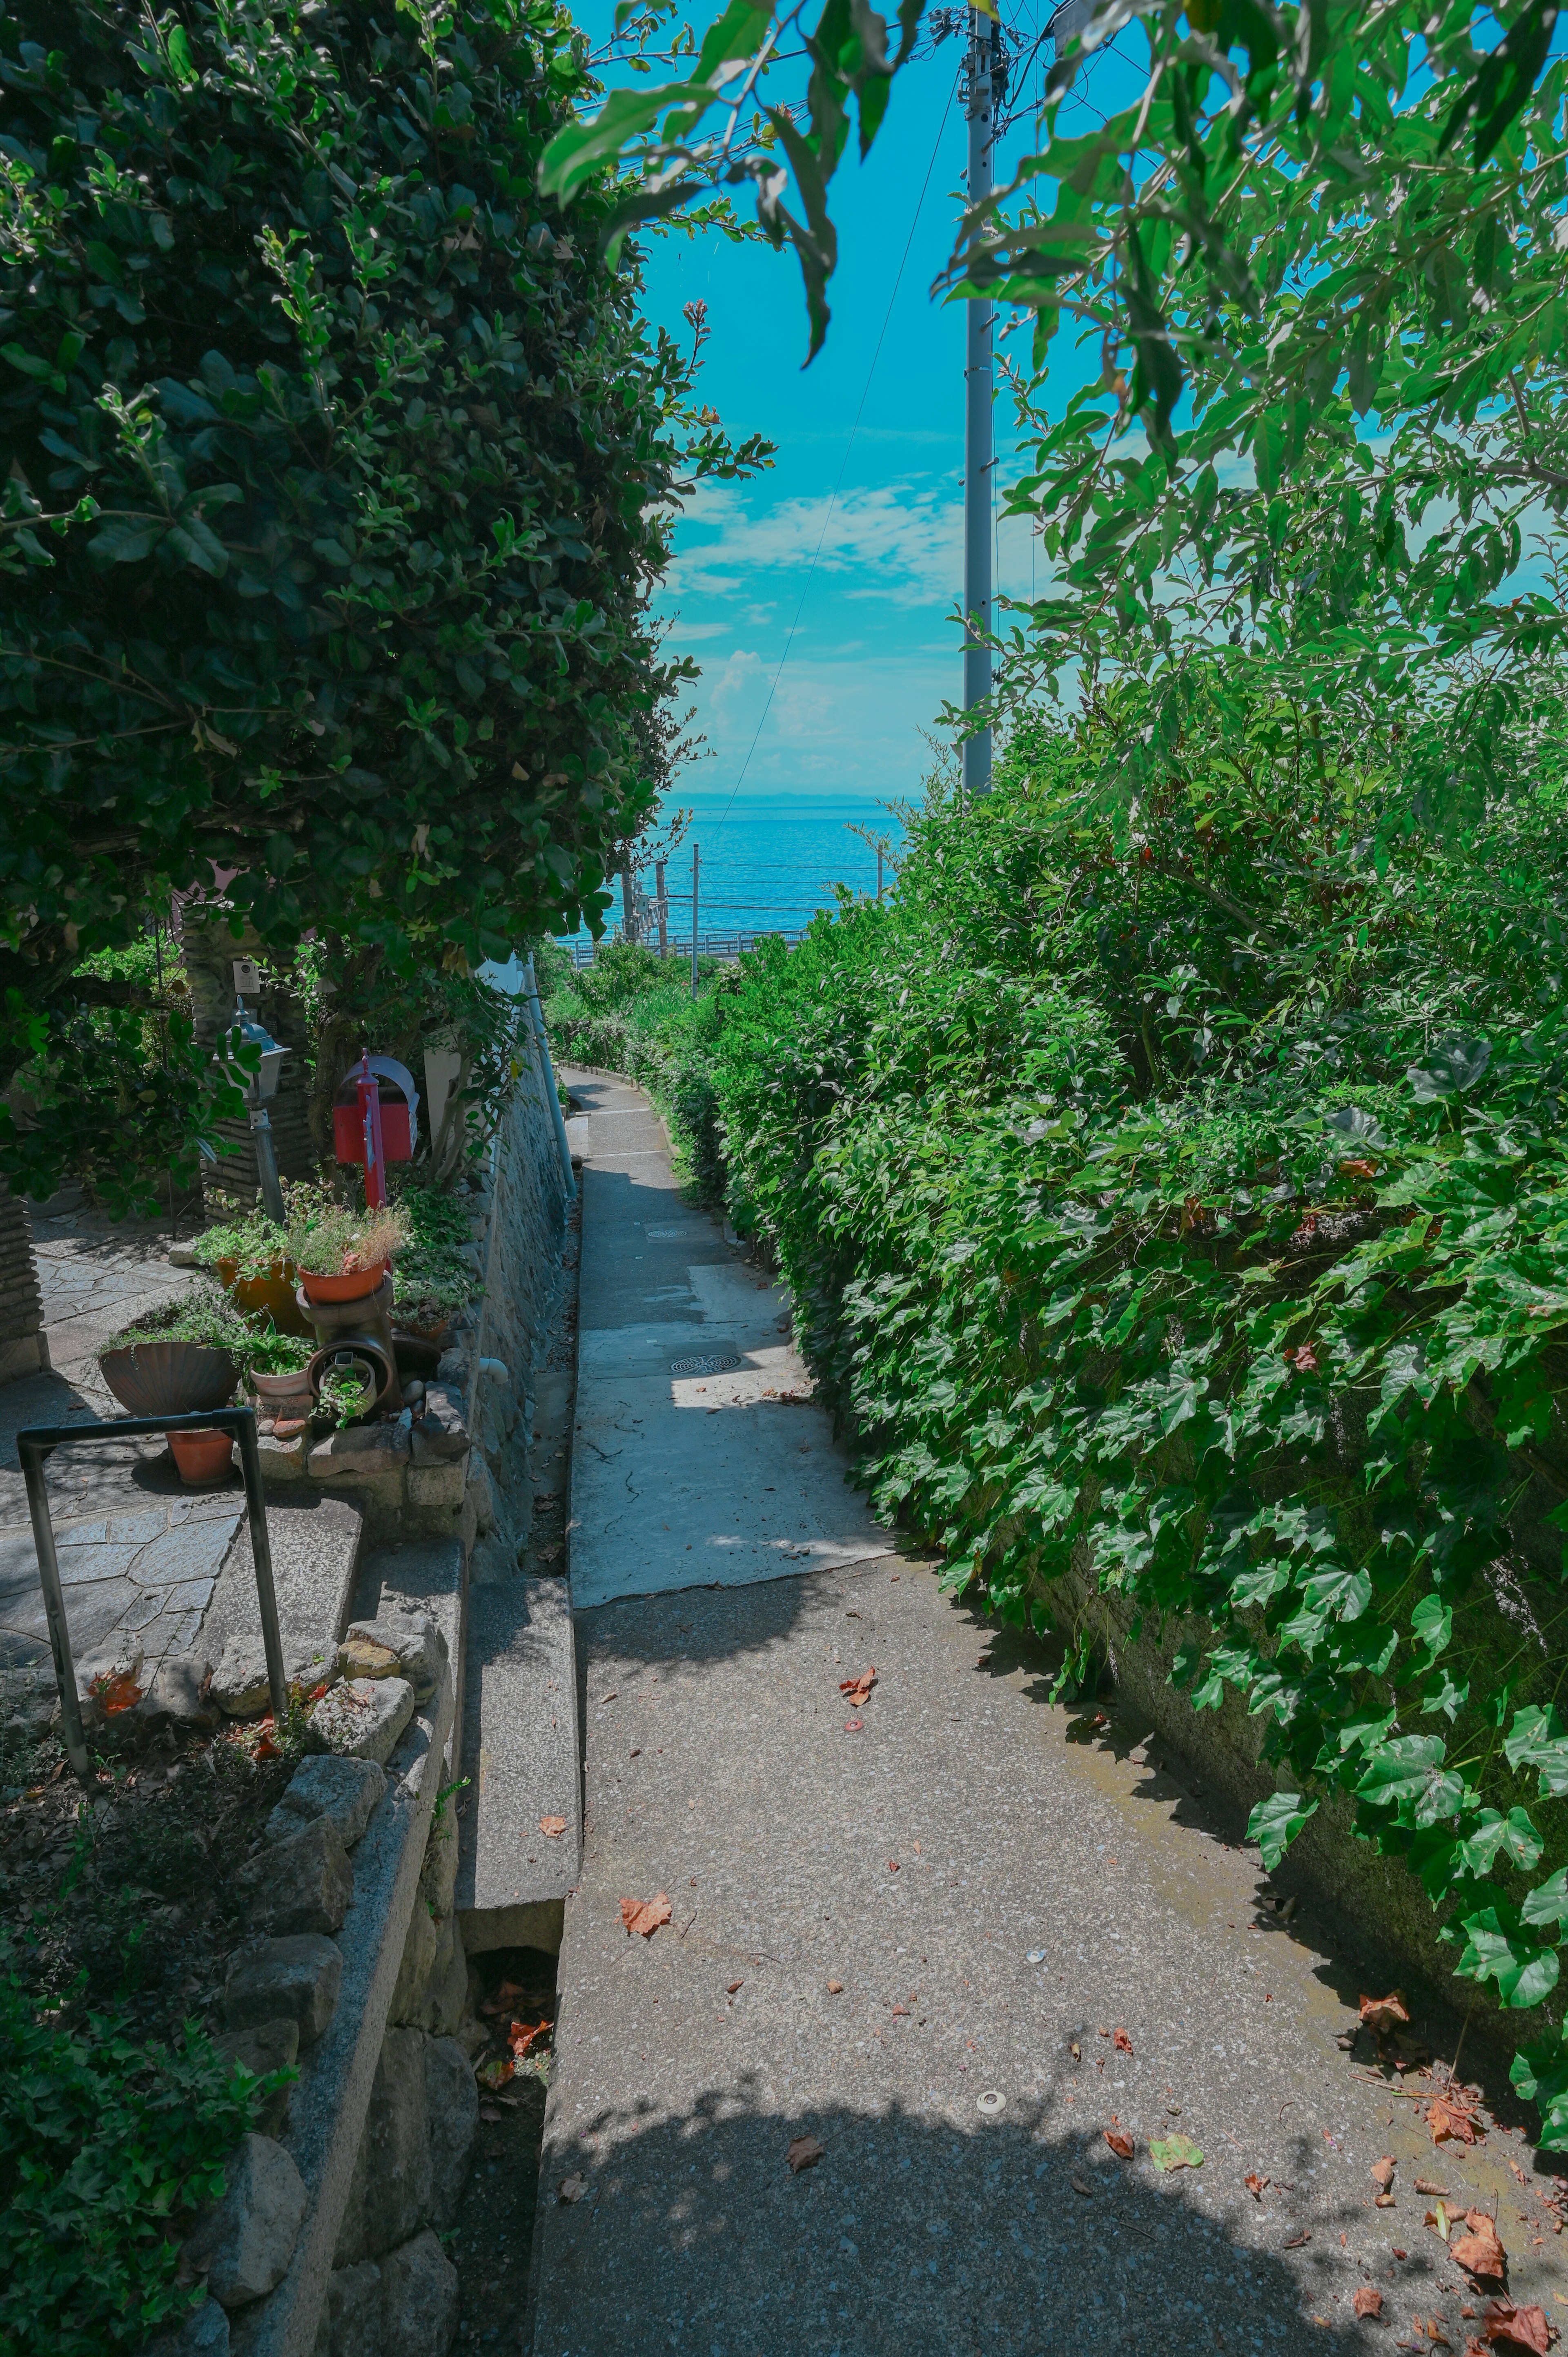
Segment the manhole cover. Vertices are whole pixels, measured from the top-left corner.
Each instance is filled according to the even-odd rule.
[[[714,1356],[685,1359],[671,1362],[671,1372],[677,1375],[711,1374],[739,1369],[743,1361],[736,1356]]]

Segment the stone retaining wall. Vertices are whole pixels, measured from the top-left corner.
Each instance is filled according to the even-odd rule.
[[[526,1074],[480,1178],[469,1189],[480,1291],[459,1319],[421,1415],[335,1436],[328,1443],[261,1441],[265,1479],[283,1497],[342,1492],[360,1509],[382,1577],[380,1620],[349,1627],[337,1665],[340,1683],[315,1707],[327,1740],[336,1696],[390,1695],[413,1641],[396,1624],[421,1599],[391,1596],[392,1573],[424,1587],[434,1561],[453,1562],[450,1619],[433,1597],[444,1678],[411,1730],[424,1747],[370,1816],[369,1870],[342,1856],[360,1831],[348,1814],[337,1849],[328,1834],[287,1844],[286,1893],[258,1893],[258,1943],[233,1961],[224,2004],[248,2061],[278,2061],[307,2050],[287,2122],[244,2142],[219,2211],[199,2223],[190,2247],[213,2292],[168,2350],[198,2357],[447,2357],[458,2327],[458,2282],[439,2241],[464,2190],[478,2111],[468,2015],[469,1971],[454,1910],[459,1840],[451,1803],[469,1583],[511,1577],[528,1533],[532,1496],[526,1466],[535,1375],[547,1348],[559,1289],[565,1207],[553,1122],[539,1082]]]

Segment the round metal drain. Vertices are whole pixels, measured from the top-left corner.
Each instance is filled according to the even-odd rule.
[[[671,1372],[679,1375],[709,1375],[738,1369],[743,1361],[736,1356],[714,1356],[685,1359],[671,1362]]]

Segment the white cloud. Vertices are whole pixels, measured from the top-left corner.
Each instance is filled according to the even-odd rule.
[[[949,480],[923,487],[910,482],[847,492],[834,501],[827,494],[766,506],[750,502],[743,490],[728,486],[700,486],[677,530],[677,554],[664,583],[665,594],[675,601],[706,596],[733,596],[744,586],[755,594],[767,575],[813,565],[819,574],[861,576],[851,594],[906,607],[950,603],[963,577],[961,491]]]

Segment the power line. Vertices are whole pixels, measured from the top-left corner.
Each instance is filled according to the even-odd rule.
[[[937,135],[900,261],[837,478],[824,517],[819,539],[790,629],[753,737],[719,823],[723,827],[754,755],[803,612],[837,500],[842,490],[854,445],[902,281],[940,144],[949,118],[950,92],[940,120]]]

